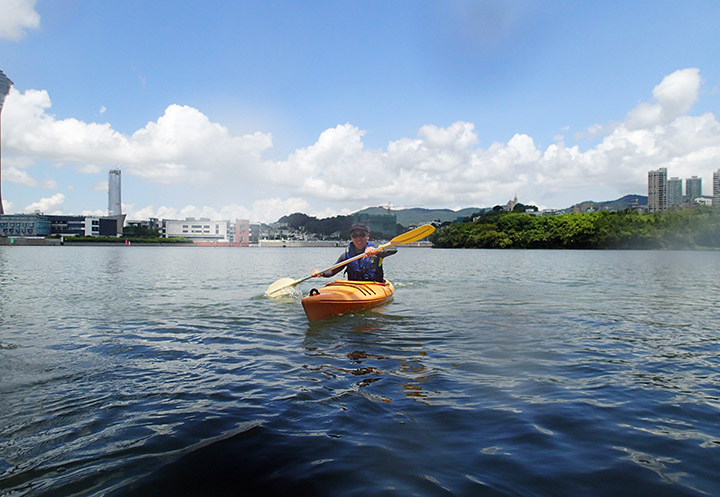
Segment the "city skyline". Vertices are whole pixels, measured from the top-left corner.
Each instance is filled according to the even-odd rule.
[[[720,17],[720,4],[705,2],[653,6],[544,2],[542,8],[520,0],[495,4],[458,1],[420,4],[408,2],[298,6],[192,1],[182,9],[162,0],[131,13],[116,2],[76,2],[70,7],[48,2],[20,1],[0,4],[0,67],[14,81],[3,110],[2,198],[7,212],[105,214],[108,170],[115,166],[123,170],[123,211],[130,219],[198,217],[271,221],[296,211],[323,218],[381,205],[455,209],[503,204],[514,195],[539,207],[560,209],[586,201],[599,201],[645,192],[647,170],[668,167],[681,177],[698,175],[709,185],[720,161],[720,125],[718,118],[720,69],[714,61],[720,38],[712,20]]]
[[[696,175],[684,178],[685,184],[685,189],[683,194],[683,178],[677,177],[668,177],[668,168],[662,168],[648,171],[648,210],[652,212],[664,210],[670,207],[676,207],[689,204],[708,201],[713,205],[720,205],[720,168],[712,172],[712,195],[703,195],[702,179]]]

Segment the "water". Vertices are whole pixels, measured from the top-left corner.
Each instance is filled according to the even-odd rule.
[[[261,296],[269,283],[281,277],[298,278],[333,264],[339,249],[260,249],[169,247],[0,247],[0,496],[312,495],[317,496],[491,496],[720,495],[720,355],[717,298],[720,288],[720,252],[530,251],[441,250],[404,248],[386,262],[386,274],[396,285],[395,299],[385,308],[308,324],[297,296],[272,300]],[[317,279],[299,285],[306,294]]]

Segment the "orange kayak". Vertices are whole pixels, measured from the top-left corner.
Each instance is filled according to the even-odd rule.
[[[301,302],[309,320],[314,321],[356,310],[364,309],[380,305],[390,301],[394,293],[394,286],[388,281],[383,282],[336,280],[319,289],[313,289],[307,297],[303,298]]]

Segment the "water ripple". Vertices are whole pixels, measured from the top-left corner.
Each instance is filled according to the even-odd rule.
[[[717,471],[720,349],[716,335],[718,320],[708,288],[717,288],[719,253],[561,252],[407,250],[390,260],[387,271],[396,286],[396,298],[383,308],[308,324],[300,304],[301,291],[277,300],[261,296],[271,279],[298,273],[297,267],[319,267],[318,259],[335,260],[336,250],[216,250],[185,248],[0,248],[0,397],[0,496],[278,495],[587,495],[715,495],[720,487]],[[443,277],[429,279],[427,267]]]

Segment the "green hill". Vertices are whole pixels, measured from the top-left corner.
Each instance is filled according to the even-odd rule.
[[[575,211],[577,212],[601,210],[620,211],[630,207],[646,206],[648,202],[648,197],[634,194],[635,195],[628,195],[612,201],[605,201],[601,202],[589,201],[581,202],[565,210],[567,211]]]
[[[358,215],[364,213],[373,215],[382,214],[392,214],[396,215],[397,222],[405,227],[426,224],[434,221],[447,222],[452,222],[479,212],[487,210],[484,208],[471,207],[454,211],[450,209],[432,209],[420,208],[398,209],[389,210],[384,207],[371,207],[358,211]]]

